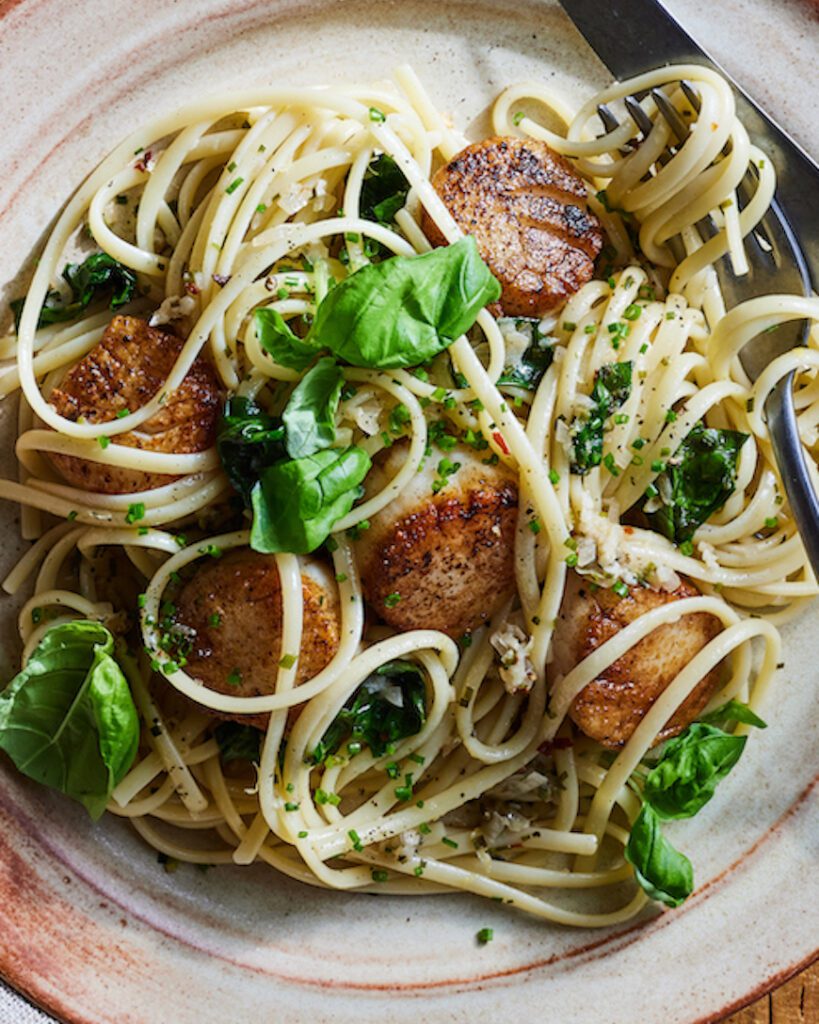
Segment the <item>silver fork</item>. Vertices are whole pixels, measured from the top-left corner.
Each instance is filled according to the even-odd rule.
[[[812,294],[810,276],[799,244],[778,202],[774,199],[764,218],[744,240],[750,273],[739,277],[734,275],[729,256],[724,256],[716,263],[716,271],[728,308],[756,296],[774,293]],[[814,573],[819,577],[819,500],[812,484],[805,453],[799,437],[793,398],[793,372],[780,381],[770,394],[764,408],[775,457],[790,506]],[[806,321],[792,321],[754,339],[741,350],[740,361],[749,378],[755,381],[772,360],[794,347],[805,344],[810,326]],[[668,124],[675,142],[657,162],[666,163],[690,134],[690,125],[679,113],[663,90],[656,88],[649,91],[660,115]],[[624,104],[639,134],[621,152],[625,154],[634,150],[653,127],[653,122],[641,104],[648,92],[625,97]],[[755,188],[755,172],[750,167],[737,191],[741,208]],[[600,104],[597,114],[608,133],[621,124],[609,107]],[[693,108],[699,111],[699,95],[689,82],[679,82],[680,87]],[[697,227],[706,238],[716,232],[717,226],[710,217],[698,222]],[[674,256],[681,255],[682,241],[675,239],[678,250]]]

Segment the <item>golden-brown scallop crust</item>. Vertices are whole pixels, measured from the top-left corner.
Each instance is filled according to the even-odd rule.
[[[51,392],[50,401],[60,415],[71,420],[83,419],[92,423],[110,422],[126,410],[136,411],[155,395],[165,382],[184,343],[182,339],[151,326],[142,318],[119,315],[112,319],[99,343],[67,373],[60,385]],[[202,451],[213,445],[221,403],[220,387],[215,372],[207,361],[201,357],[196,360],[178,388],[168,396],[160,411],[137,430],[116,436],[115,443],[144,450],[184,454]],[[48,453],[49,459],[69,484],[82,489],[103,493],[130,493],[157,488],[178,478],[172,475],[141,472],[56,453]]]
[[[462,230],[475,237],[480,253],[503,288],[499,306],[495,311],[510,316],[541,316],[565,301],[592,277],[595,259],[603,246],[603,233],[598,219],[588,208],[586,185],[566,160],[540,141],[507,137],[492,137],[466,147],[434,175],[432,184]],[[434,245],[446,244],[446,239],[425,211],[421,227]]]
[[[393,519],[389,507],[373,520],[373,526],[358,543],[362,562],[362,583],[368,600],[380,618],[399,630],[439,629],[456,639],[483,624],[514,591],[514,543],[518,505],[517,487],[511,477],[491,470],[481,475],[464,468],[464,485],[459,487],[456,474],[452,488],[413,504],[412,510]]]
[[[203,565],[183,587],[176,601],[176,621],[192,639],[193,646],[187,657],[186,672],[216,692],[244,698],[274,693],[279,663],[283,655],[300,653],[281,650],[282,602],[281,586],[275,556],[242,549]],[[330,575],[316,562],[305,562],[302,573],[303,621],[302,644],[296,676],[297,685],[311,679],[326,666],[339,648],[340,614],[337,594]],[[220,715],[264,729],[269,715]]]
[[[611,749],[618,749],[626,743],[649,709],[675,677],[722,628],[720,620],[707,612],[684,615],[678,622],[663,624],[643,639],[582,690],[571,705],[570,717],[585,734]],[[592,591],[587,582],[572,574],[558,622],[556,634],[557,667],[564,673],[638,617],[661,605],[699,595],[698,589],[685,579],[671,592],[638,585],[630,587],[627,595],[621,597],[611,589],[601,588]],[[717,666],[701,680],[657,736],[655,743],[678,734],[700,714],[719,685],[721,672]]]

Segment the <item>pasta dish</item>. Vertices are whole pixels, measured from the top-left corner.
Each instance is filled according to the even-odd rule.
[[[374,87],[264,88],[205,100],[133,131],[80,187],[55,223],[0,351],[0,394],[19,397],[16,480],[0,480],[0,497],[21,506],[21,531],[33,544],[2,584],[10,595],[33,587],[20,612],[21,669],[0,696],[0,746],[23,773],[82,802],[91,814],[124,816],[167,865],[266,864],[298,881],[329,888],[415,895],[457,890],[488,897],[555,923],[595,928],[631,919],[651,900],[676,907],[693,891],[696,860],[682,824],[710,800],[762,721],[780,657],[779,627],[818,592],[777,474],[764,416],[766,395],[793,370],[802,443],[817,449],[819,332],[750,381],[738,356],[748,340],[791,319],[819,320],[819,299],[767,295],[726,310],[714,264],[725,258],[738,276],[749,270],[744,246],[772,200],[776,172],[736,118],[730,86],[704,66],[663,68],[608,88],[575,111],[537,82],[508,87],[493,104],[491,137],[469,142],[438,108],[408,66]],[[690,129],[679,143],[650,90],[658,89]],[[637,92],[649,131],[621,103]],[[618,110],[619,126],[600,126],[598,104]]]

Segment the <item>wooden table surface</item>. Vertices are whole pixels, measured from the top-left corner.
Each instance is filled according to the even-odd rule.
[[[819,1024],[819,959],[810,966],[786,983],[744,1009],[726,1018],[723,1024]]]

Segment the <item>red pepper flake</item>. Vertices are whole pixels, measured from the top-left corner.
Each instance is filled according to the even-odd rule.
[[[627,525],[623,527],[623,531],[626,535],[630,535],[634,533],[634,528],[630,526]]]
[[[151,150],[146,150],[135,164],[135,167],[138,171],[147,172],[151,169],[153,159]]]
[[[196,295],[200,293],[200,290],[193,280],[185,280],[183,285],[186,293],[190,295]]]
[[[491,435],[503,453],[506,455],[510,455],[510,450],[502,434],[498,431],[494,431]]]

